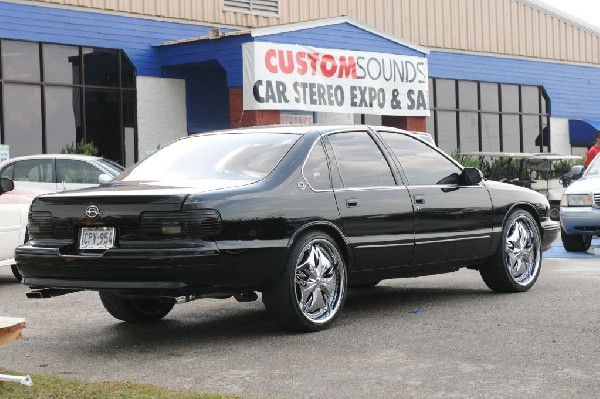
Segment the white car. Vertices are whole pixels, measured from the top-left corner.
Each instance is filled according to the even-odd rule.
[[[583,176],[569,185],[566,189],[561,199],[560,214],[561,228],[562,226],[561,236],[564,248],[570,252],[577,252],[586,251],[591,245],[592,236],[600,236],[600,156],[597,156],[588,167]]]
[[[17,157],[0,163],[0,177],[12,179],[16,189],[30,191],[40,194],[90,187],[110,181],[124,170],[123,167],[109,160],[100,157],[74,154],[45,154]]]
[[[15,248],[26,241],[28,214],[29,207],[36,194],[28,191],[18,190],[14,190],[14,184],[10,179],[4,178],[0,178],[0,266],[11,266],[13,273],[18,280],[22,279],[15,265],[14,254]]]
[[[0,266],[11,266],[14,276],[20,281],[20,275],[15,267],[14,254],[15,247],[27,241],[27,234],[28,212],[29,206],[36,195],[96,186],[100,184],[109,182],[125,169],[121,166],[109,160],[99,157],[74,154],[45,154],[31,156],[17,157],[0,163],[0,177],[3,183],[3,187],[0,191]]]

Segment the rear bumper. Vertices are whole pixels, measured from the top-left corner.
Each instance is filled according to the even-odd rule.
[[[208,245],[202,248],[168,249],[114,249],[95,254],[62,254],[58,248],[43,248],[24,245],[16,248],[15,257],[20,271],[24,277],[23,283],[34,288],[52,288],[86,290],[112,290],[163,293],[182,293],[207,289],[215,283],[211,276],[218,267],[219,253],[215,245]]]
[[[548,250],[553,242],[559,237],[560,233],[560,223],[556,221],[550,220],[549,219],[541,222],[541,226],[543,230],[543,235],[541,244],[542,248],[542,252]]]

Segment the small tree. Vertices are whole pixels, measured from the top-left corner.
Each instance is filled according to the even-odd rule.
[[[84,138],[78,142],[70,144],[63,148],[60,152],[62,154],[81,154],[86,155],[97,156],[99,152],[97,146],[92,142],[86,142]]]

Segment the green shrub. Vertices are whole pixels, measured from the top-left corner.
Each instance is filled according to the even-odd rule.
[[[92,142],[86,142],[84,138],[78,142],[70,144],[63,148],[60,152],[62,154],[81,154],[86,155],[97,156],[99,152],[97,146]]]

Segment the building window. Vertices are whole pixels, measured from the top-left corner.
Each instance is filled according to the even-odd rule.
[[[279,16],[279,0],[223,0],[223,10],[226,11],[268,16]]]
[[[0,40],[0,144],[8,144],[11,157],[43,153],[57,153],[68,145],[81,140],[92,142],[98,147],[100,155],[124,165],[136,163],[137,129],[135,118],[136,91],[135,86],[135,68],[122,51],[116,50],[10,40]]]
[[[462,152],[492,151],[515,152],[550,152],[549,118],[550,102],[543,88],[538,86],[533,86],[435,78],[431,78],[429,83],[431,115],[427,118],[427,131],[434,136],[439,147],[448,152],[455,152],[458,148]]]

